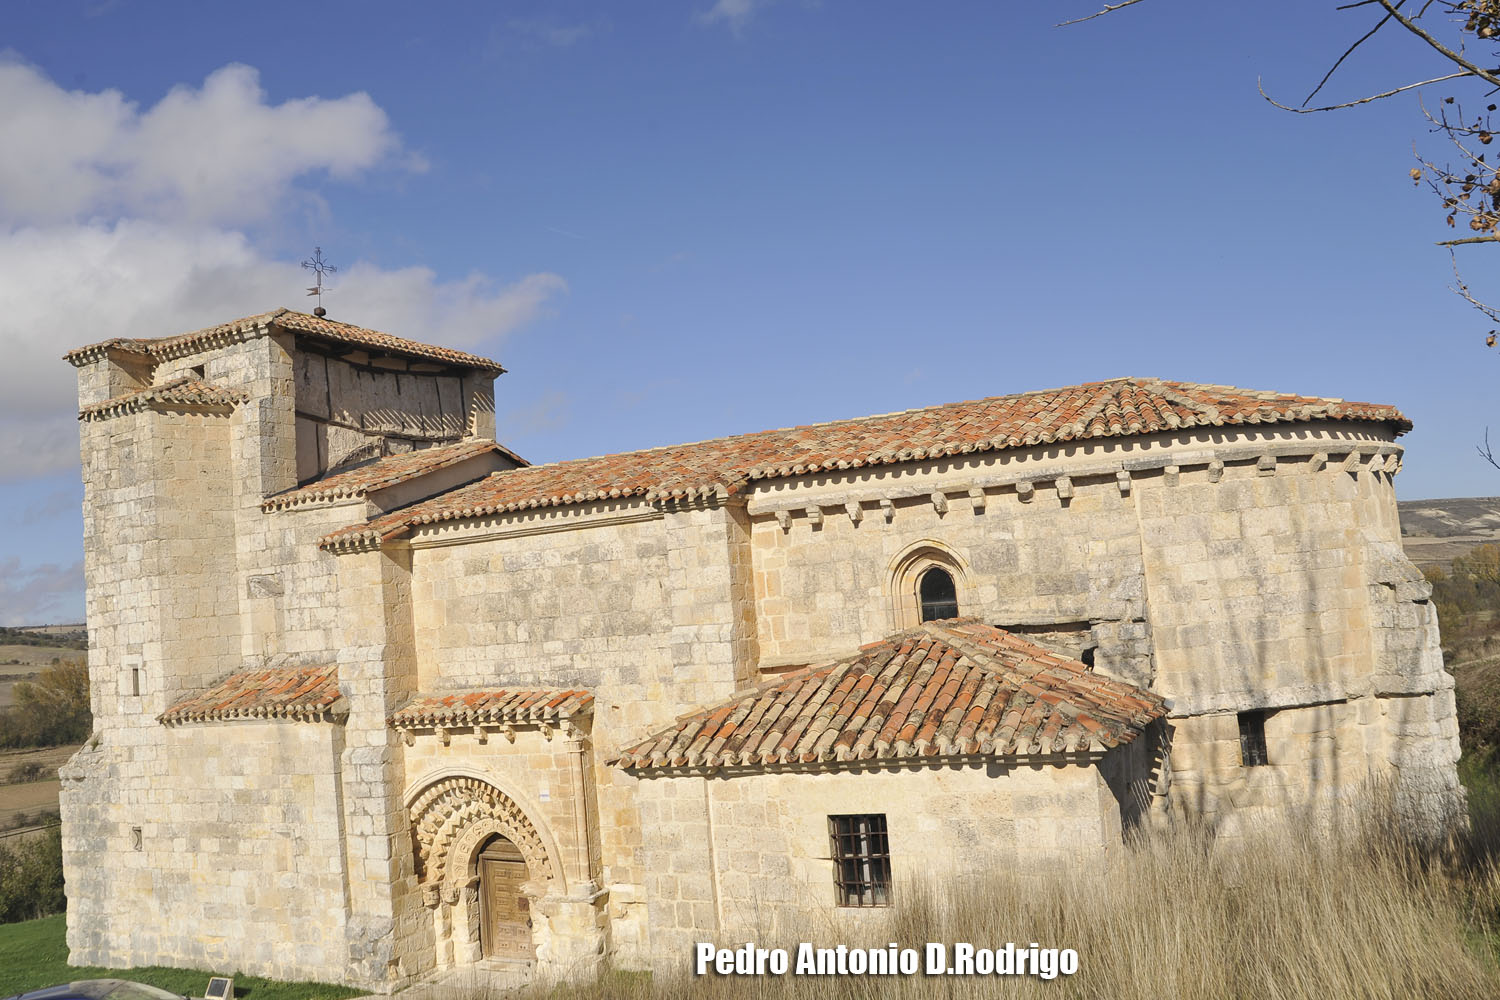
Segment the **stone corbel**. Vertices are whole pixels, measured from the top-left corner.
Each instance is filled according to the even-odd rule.
[[[476,725],[474,728],[478,743],[484,745],[488,743],[489,735],[487,730],[481,725]]]
[[[409,747],[413,746],[415,742],[415,733],[410,729],[404,729],[401,731],[404,744]]]
[[[553,736],[553,726],[547,722],[542,722],[538,724],[538,728],[544,739],[550,742]]]
[[[441,885],[437,883],[426,883],[421,886],[421,897],[423,906],[430,909],[436,908],[442,900]]]
[[[1055,481],[1055,486],[1058,497],[1063,500],[1070,500],[1074,494],[1074,489],[1072,481],[1070,477],[1058,477]]]
[[[1163,471],[1164,475],[1164,481],[1167,486],[1174,487],[1178,485],[1180,480],[1180,467],[1174,464],[1166,466]]]
[[[1311,471],[1316,472],[1324,468],[1328,462],[1328,455],[1324,452],[1318,452],[1313,455],[1310,462]]]
[[[862,507],[858,500],[852,500],[845,503],[845,510],[852,524],[858,525],[862,518]]]
[[[974,487],[968,490],[968,495],[971,502],[973,512],[977,515],[984,513],[986,501],[984,490],[978,487]]]
[[[1208,475],[1210,483],[1216,483],[1222,480],[1225,468],[1223,460],[1215,459],[1208,464]]]
[[[1258,476],[1270,476],[1275,474],[1277,463],[1275,455],[1262,455],[1257,459],[1256,470]]]
[[[948,513],[948,501],[946,495],[940,491],[936,491],[930,494],[930,500],[936,513],[942,515]]]
[[[775,516],[777,521],[783,532],[790,532],[792,518],[789,510],[782,509],[775,511]]]
[[[817,506],[810,506],[806,508],[805,513],[811,527],[815,529],[821,528],[823,523],[823,514],[821,508]]]
[[[507,724],[500,727],[500,732],[507,740],[511,744],[516,743],[516,731],[512,725]]]
[[[1034,498],[1035,489],[1032,483],[1028,481],[1022,481],[1016,484],[1018,499],[1023,503],[1030,503]]]
[[[1394,452],[1387,456],[1384,468],[1387,475],[1394,476],[1399,470],[1401,466],[1401,460]]]
[[[1131,481],[1129,472],[1122,470],[1116,473],[1116,479],[1117,485],[1122,496],[1129,494],[1131,489]]]
[[[1356,451],[1351,451],[1346,457],[1342,464],[1342,470],[1347,473],[1357,475],[1361,456],[1360,452]]]
[[[1384,471],[1384,458],[1377,453],[1371,457],[1368,467],[1368,471],[1373,474],[1379,473]]]
[[[894,506],[893,501],[887,498],[879,500],[879,505],[886,522],[891,523],[894,518]]]
[[[449,730],[445,727],[440,726],[436,728],[436,733],[440,741],[444,747],[450,746],[451,742],[451,735]]]

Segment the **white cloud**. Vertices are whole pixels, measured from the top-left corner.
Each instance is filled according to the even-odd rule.
[[[49,623],[61,624],[81,617],[81,602],[79,598],[83,584],[83,567],[81,561],[65,566],[52,563],[24,566],[17,557],[0,560],[0,625],[13,626]]]
[[[481,343],[525,325],[541,315],[549,299],[567,290],[566,282],[555,273],[532,274],[500,288],[489,278],[475,274],[450,282],[439,282],[431,270],[415,267],[389,271],[360,262],[343,275],[327,303],[332,317],[363,325],[372,326],[415,339],[463,349],[479,347]],[[358,315],[337,309],[343,302],[358,303]]]
[[[572,397],[563,391],[554,390],[544,394],[527,406],[511,410],[506,416],[505,425],[513,437],[522,438],[557,429],[566,425],[571,420]]]
[[[267,105],[257,69],[230,64],[209,75],[198,89],[179,85],[145,112],[114,89],[93,93],[63,90],[31,66],[9,59],[0,62],[0,131],[6,154],[0,158],[0,216],[13,223],[51,223],[117,216],[230,224],[259,220],[278,205],[295,178],[317,170],[344,179],[386,162],[420,170],[420,157],[396,158],[401,146],[384,113],[367,94],[357,93],[334,99],[304,98]]]
[[[116,92],[65,92],[32,68],[12,60],[0,64],[0,332],[0,482],[29,478],[72,467],[78,461],[75,372],[60,358],[70,348],[113,337],[163,337],[286,305],[302,309],[306,275],[294,260],[275,259],[240,226],[317,196],[293,186],[311,173],[343,178],[400,156],[410,165],[382,110],[363,93],[331,100],[305,98],[268,106],[253,68],[235,65],[213,72],[199,89],[178,87],[145,112]],[[334,318],[422,340],[474,350],[536,318],[567,285],[557,274],[533,274],[508,284],[480,274],[445,281],[424,267],[386,268],[357,260],[342,271],[326,304]]]
[[[200,87],[179,86],[145,110],[116,91],[65,91],[35,69],[0,52],[0,357],[0,481],[8,491],[36,490],[22,517],[34,533],[48,533],[40,484],[24,482],[78,467],[75,371],[60,358],[70,348],[114,337],[163,337],[286,305],[304,309],[306,277],[296,259],[281,260],[256,243],[254,227],[284,228],[293,212],[325,212],[317,184],[383,168],[420,172],[426,165],[420,154],[403,149],[384,112],[365,94],[268,103],[255,68],[232,64],[210,74]],[[494,340],[538,317],[567,286],[560,276],[540,272],[507,284],[479,273],[447,281],[425,267],[386,268],[356,260],[343,270],[326,302],[332,317],[418,339],[496,354]],[[40,564],[0,554],[0,623],[15,624],[76,619],[82,614],[82,565],[66,558]],[[576,41],[572,29],[557,29],[553,44]],[[76,529],[51,549],[77,547]]]
[[[700,13],[696,16],[701,23],[711,24],[723,21],[736,33],[744,27],[758,9],[766,6],[766,0],[717,0],[709,10]]]
[[[30,477],[64,469],[77,462],[76,393],[74,370],[60,359],[68,349],[112,337],[156,337],[182,332],[285,305],[305,308],[288,294],[306,284],[298,263],[268,258],[240,232],[125,220],[111,224],[67,225],[0,233],[0,312],[0,350],[9,361],[0,370],[0,480]],[[503,285],[479,275],[443,282],[427,268],[386,269],[358,261],[341,273],[335,289],[324,299],[332,317],[417,339],[462,348],[476,348],[535,319],[567,285],[559,276],[540,272]]]

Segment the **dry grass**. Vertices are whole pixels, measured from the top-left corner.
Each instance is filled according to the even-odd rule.
[[[1492,998],[1500,995],[1495,933],[1500,923],[1500,879],[1488,839],[1494,822],[1478,816],[1474,831],[1435,851],[1406,844],[1390,821],[1366,818],[1356,830],[1313,829],[1253,835],[1231,846],[1200,830],[1180,829],[1136,844],[1109,866],[1024,878],[1003,872],[955,886],[902,886],[888,923],[863,941],[835,940],[815,927],[804,932],[815,944],[883,947],[892,940],[919,949],[928,941],[1002,947],[1006,942],[1072,948],[1080,954],[1078,974],[1048,982],[1032,977],[871,976],[658,977],[614,973],[589,986],[560,989],[554,995],[585,1000],[710,1000],[754,994],[759,999],[911,997],[930,998],[989,996],[1133,1000],[1253,998]],[[795,947],[795,941],[760,941],[761,946]]]

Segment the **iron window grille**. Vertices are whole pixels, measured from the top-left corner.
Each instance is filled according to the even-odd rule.
[[[933,567],[922,574],[919,584],[919,596],[921,608],[921,622],[958,617],[958,606],[955,583],[951,575],[944,569]]]
[[[1242,767],[1264,766],[1269,764],[1264,726],[1266,714],[1263,710],[1238,713],[1238,721]]]
[[[885,814],[829,815],[829,825],[835,880],[837,905],[851,907],[891,906],[891,868],[886,818]]]

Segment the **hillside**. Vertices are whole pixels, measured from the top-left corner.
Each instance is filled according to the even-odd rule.
[[[1482,544],[1500,542],[1500,497],[1452,498],[1405,501],[1398,502],[1403,545],[1409,557],[1419,565],[1440,564],[1445,570],[1450,569],[1452,559]]]

